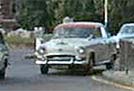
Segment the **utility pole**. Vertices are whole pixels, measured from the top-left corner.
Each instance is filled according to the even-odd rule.
[[[104,15],[105,13],[104,17],[105,21],[104,19],[105,27],[106,29],[108,25],[108,0],[105,0],[104,3]]]

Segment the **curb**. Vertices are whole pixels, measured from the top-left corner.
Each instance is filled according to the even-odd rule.
[[[102,83],[114,86],[119,88],[128,90],[133,91],[134,91],[134,87],[124,85],[111,81],[107,80],[106,81],[104,77],[104,79],[101,77],[92,76],[91,78],[94,80],[99,82]]]
[[[113,82],[120,83],[118,84],[129,86],[134,87],[134,80],[132,80],[130,76],[126,76],[115,74],[115,71],[105,71],[101,74],[103,74],[103,78]]]

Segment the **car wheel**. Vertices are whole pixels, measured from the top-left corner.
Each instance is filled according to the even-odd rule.
[[[88,60],[88,64],[85,69],[85,73],[84,74],[86,75],[94,73],[93,72],[93,67],[95,64],[95,57],[94,53],[90,53],[92,54],[89,54]]]
[[[0,71],[0,79],[3,79],[1,80],[5,79],[5,69],[4,69]]]
[[[8,65],[8,59],[5,59],[4,63],[5,67],[6,69]]]
[[[108,63],[106,63],[106,69],[109,70],[114,68],[114,64],[116,59],[117,59],[117,55],[115,54],[113,54],[110,59],[110,62]]]
[[[47,65],[40,65],[40,68],[41,74],[48,74],[49,68]]]
[[[113,64],[110,62],[111,63],[106,63],[106,69],[109,70],[113,68]]]

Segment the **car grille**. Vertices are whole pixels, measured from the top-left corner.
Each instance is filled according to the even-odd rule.
[[[47,60],[50,61],[71,61],[69,60],[76,58],[74,56],[68,55],[54,55],[52,56],[47,56]]]

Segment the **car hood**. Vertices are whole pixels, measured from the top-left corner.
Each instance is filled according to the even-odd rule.
[[[77,53],[77,49],[81,47],[85,48],[87,46],[94,44],[93,40],[91,43],[91,41],[87,39],[74,38],[70,38],[66,39],[68,38],[64,39],[65,38],[61,39],[52,39],[49,41],[41,45],[41,47],[45,47],[45,48],[47,52],[47,53],[51,54],[52,52],[52,54],[57,53],[66,54],[70,54],[68,55],[72,54],[72,55]]]
[[[69,39],[65,38],[67,39],[62,38],[64,39],[53,39],[43,44],[45,46],[55,47],[58,46],[73,46],[71,47],[80,46],[84,46],[82,47],[87,46],[92,43],[91,42],[91,41],[88,40],[88,39],[74,38],[67,38]]]

